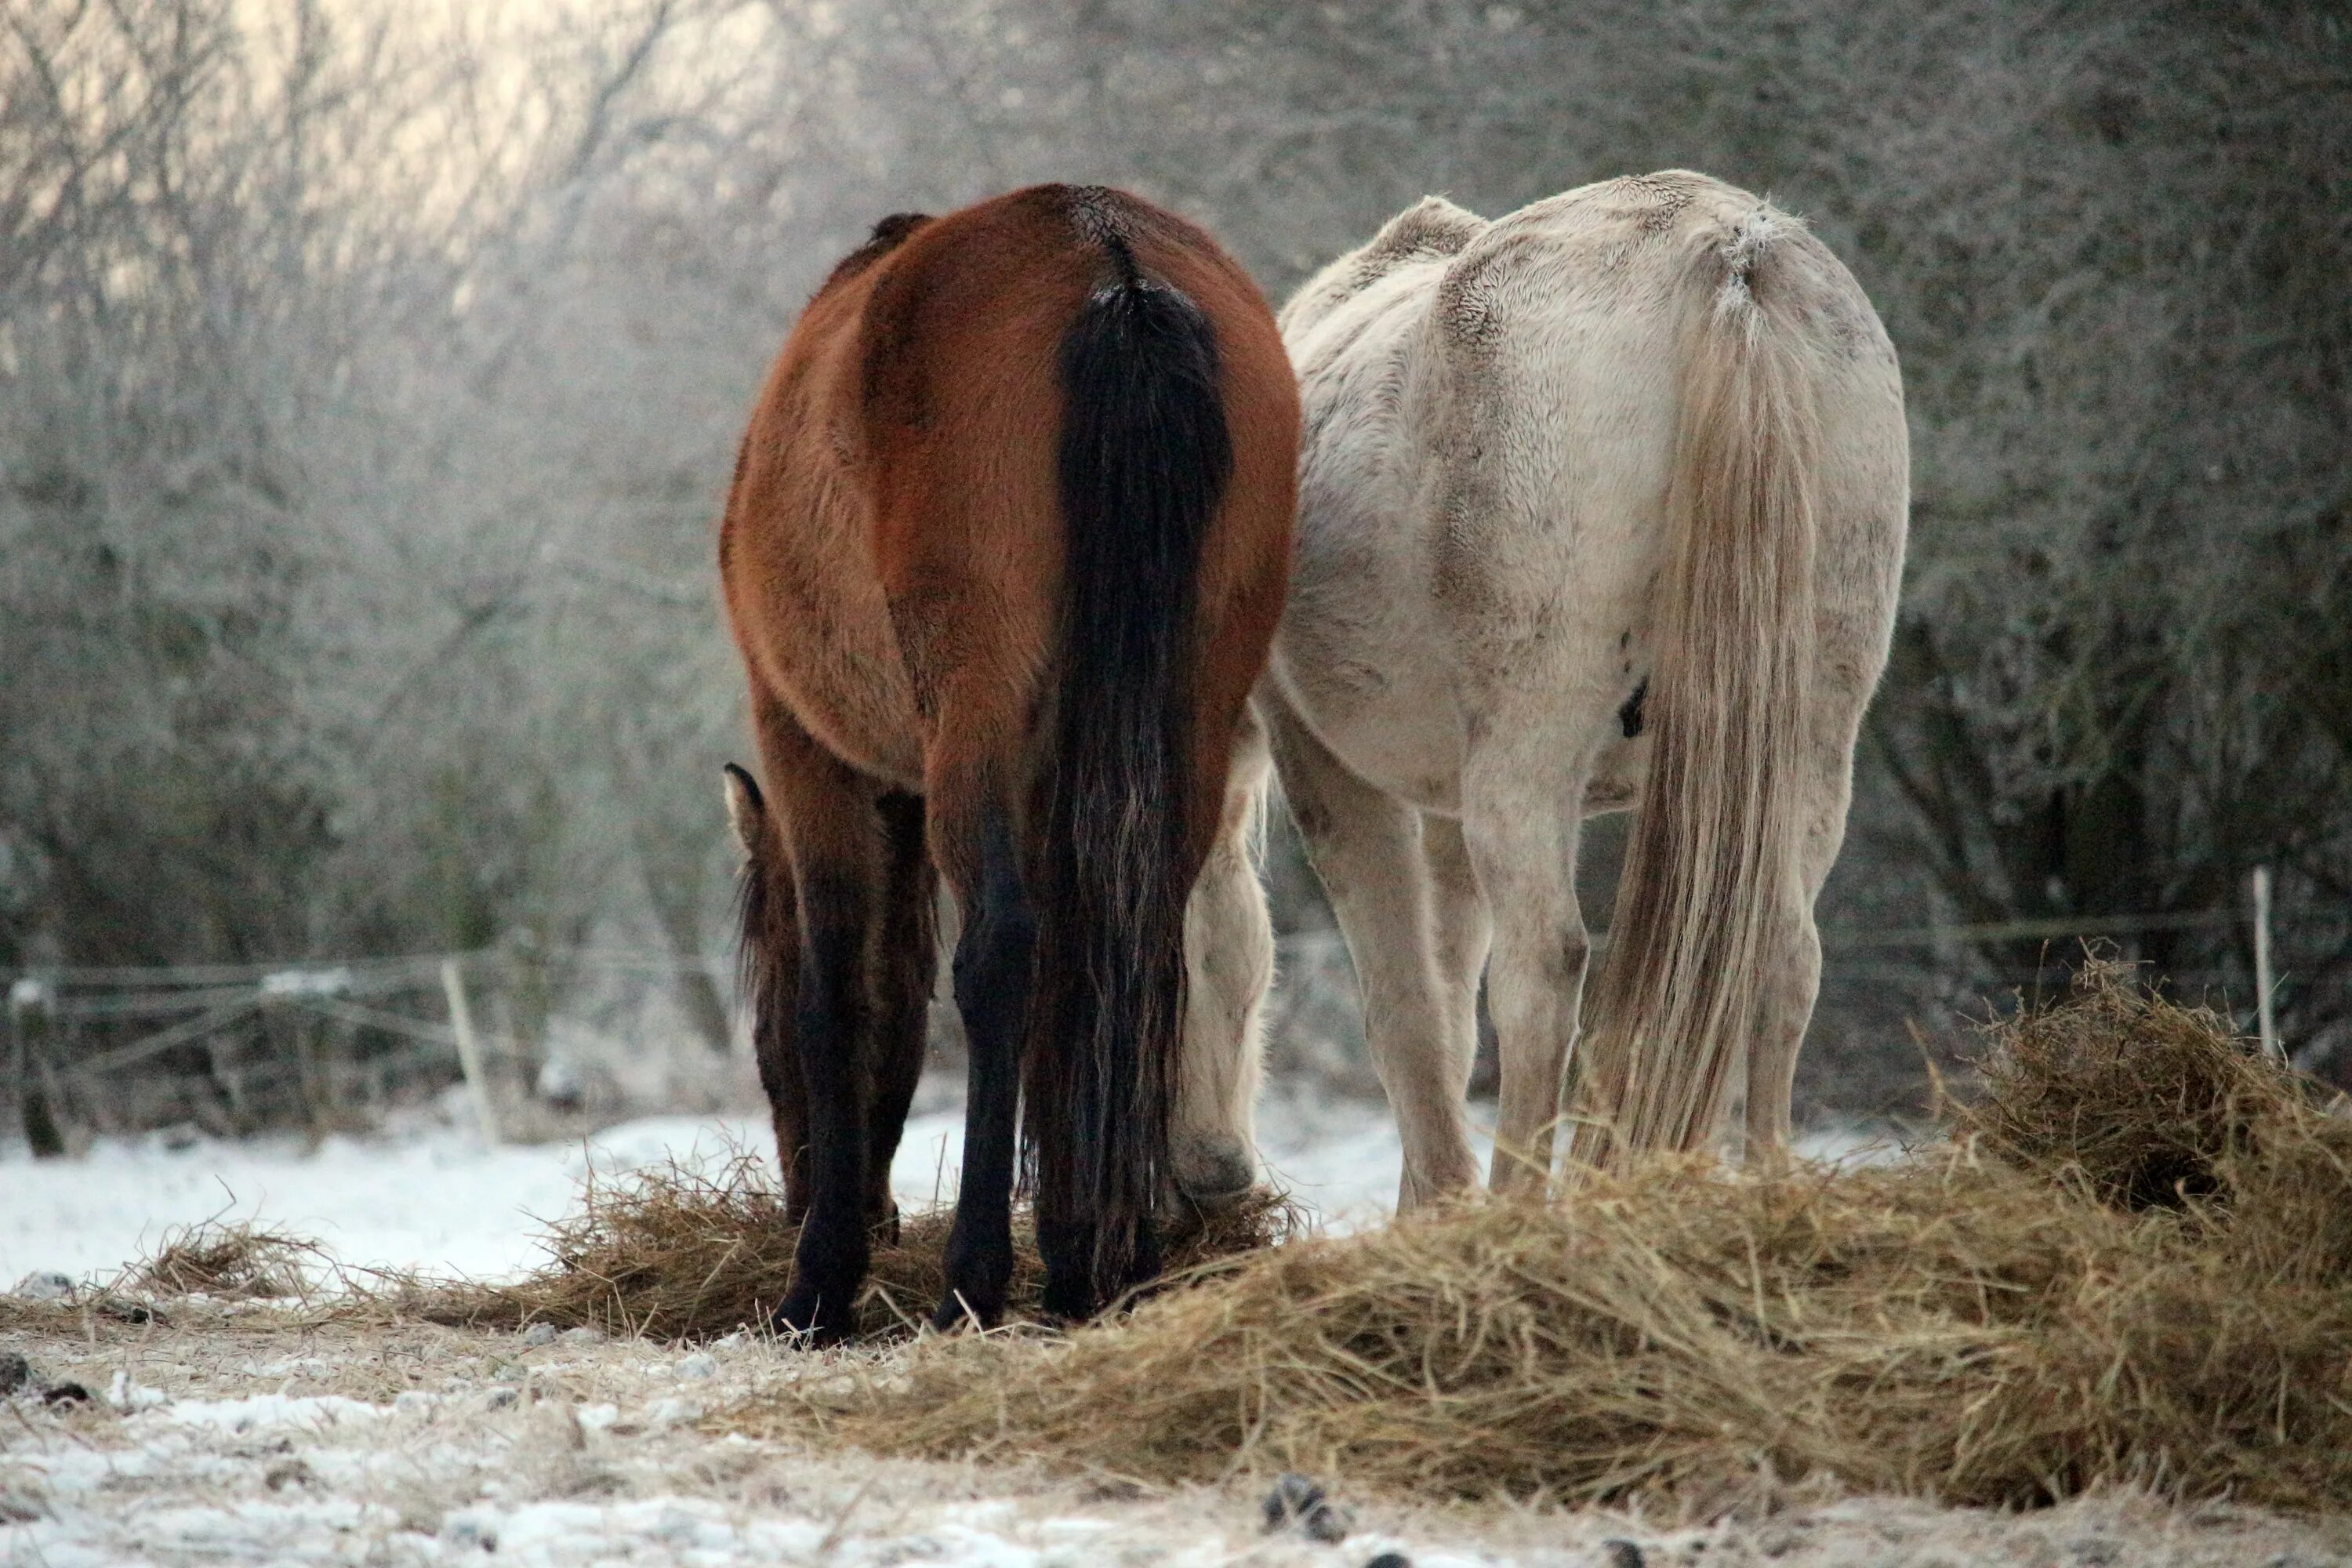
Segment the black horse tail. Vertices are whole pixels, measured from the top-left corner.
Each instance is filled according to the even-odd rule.
[[[1025,1138],[1035,1173],[1039,1245],[1048,1265],[1048,1311],[1080,1318],[1159,1269],[1152,1215],[1165,1172],[1184,1014],[1183,919],[1190,890],[1186,846],[1192,810],[1192,720],[1199,573],[1204,537],[1226,491],[1233,458],[1212,323],[1186,294],[1142,274],[1122,237],[1103,237],[1117,274],[1082,306],[1061,343],[1060,500],[1066,536],[1059,667],[1038,772],[1032,864],[1037,932],[1024,1067]]]

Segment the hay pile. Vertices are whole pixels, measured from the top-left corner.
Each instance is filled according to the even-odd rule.
[[[2072,997],[1997,1030],[1984,1069],[1986,1093],[1944,1140],[1892,1168],[1727,1174],[1688,1162],[1656,1163],[1552,1205],[1478,1201],[1352,1238],[1300,1242],[1252,1260],[1213,1286],[1150,1301],[1129,1320],[1050,1342],[1004,1338],[929,1342],[889,1376],[801,1386],[751,1424],[833,1435],[892,1454],[1035,1458],[1061,1468],[1168,1480],[1295,1468],[1431,1497],[1513,1495],[1582,1503],[1644,1496],[1706,1506],[1729,1489],[1794,1479],[1982,1504],[2040,1504],[2112,1479],[2289,1507],[2352,1505],[2352,1129],[2285,1072],[2252,1056],[2220,1020],[2139,992],[2127,973],[2094,965]]]
[[[308,1239],[244,1223],[222,1223],[215,1219],[166,1233],[156,1253],[133,1267],[126,1284],[132,1293],[167,1295],[201,1293],[223,1300],[278,1300],[308,1296],[313,1270],[332,1268],[321,1247]]]
[[[2072,1169],[2105,1201],[2132,1209],[2178,1206],[2184,1198],[2205,1198],[2221,1189],[2223,1163],[2242,1163],[2258,1123],[2303,1101],[2274,1065],[2263,1060],[2211,1013],[2168,1005],[2137,986],[2126,968],[2094,962],[2079,974],[2070,998],[2061,1006],[2024,1010],[1992,1031],[1992,1047],[1978,1064],[1984,1089],[1973,1101],[1955,1108],[1958,1126],[2013,1163],[2051,1173]]]
[[[556,1266],[510,1285],[399,1283],[400,1305],[432,1322],[512,1329],[536,1321],[667,1340],[699,1340],[764,1324],[790,1282],[799,1228],[786,1220],[782,1197],[765,1159],[740,1152],[709,1170],[671,1163],[612,1178],[588,1178],[578,1212],[551,1226],[547,1240]],[[896,1241],[876,1241],[868,1286],[857,1304],[856,1331],[863,1339],[911,1337],[939,1301],[944,1288],[943,1258],[953,1211],[940,1207],[907,1215]],[[1179,1280],[1195,1280],[1227,1266],[1236,1255],[1269,1245],[1294,1228],[1294,1211],[1280,1200],[1258,1194],[1234,1210],[1208,1217],[1169,1246],[1168,1271]],[[1007,1314],[1016,1320],[1038,1313],[1044,1275],[1025,1211],[1015,1212],[1015,1270]]]

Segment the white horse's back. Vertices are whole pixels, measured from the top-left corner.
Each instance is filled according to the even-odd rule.
[[[1463,1179],[1459,1104],[1468,1011],[1496,921],[1491,1000],[1504,1049],[1503,1141],[1543,1165],[1566,1054],[1578,1031],[1585,942],[1572,878],[1580,817],[1648,797],[1621,907],[1601,1026],[1580,1076],[1636,1143],[1703,1142],[1746,1073],[1751,1135],[1769,1143],[1786,1131],[1787,1081],[1819,974],[1811,907],[1843,834],[1855,733],[1891,631],[1907,503],[1907,449],[1895,353],[1853,278],[1801,224],[1747,194],[1699,174],[1675,172],[1586,186],[1487,223],[1433,197],[1306,285],[1281,318],[1302,383],[1307,431],[1293,591],[1264,697],[1278,760],[1363,976],[1375,1056],[1406,1131],[1408,1197],[1449,1185]],[[1663,727],[1664,779],[1645,780]],[[1609,1158],[1605,1135],[1579,1152]]]

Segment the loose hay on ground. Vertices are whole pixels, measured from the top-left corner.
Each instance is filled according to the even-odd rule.
[[[510,1285],[403,1282],[398,1293],[406,1308],[432,1322],[512,1329],[535,1321],[667,1340],[704,1339],[765,1323],[789,1283],[798,1236],[764,1159],[740,1153],[711,1169],[673,1163],[585,1183],[579,1212],[551,1226],[547,1242],[557,1265]],[[858,1305],[856,1329],[866,1339],[909,1337],[935,1306],[944,1287],[944,1251],[953,1212],[937,1208],[906,1215],[894,1240],[876,1239],[869,1284]],[[1290,1233],[1296,1212],[1279,1198],[1258,1193],[1234,1209],[1208,1216],[1171,1242],[1168,1270],[1178,1279],[1198,1279]],[[1015,1222],[1015,1271],[1008,1310],[1016,1320],[1037,1314],[1043,1271],[1024,1213]]]
[[[1990,1505],[2042,1503],[2115,1479],[2294,1508],[2352,1505],[2352,1132],[2285,1071],[2254,1057],[2215,1018],[2138,992],[2126,973],[2094,965],[2074,996],[1999,1030],[1984,1069],[1988,1094],[1948,1139],[1884,1170],[1790,1169],[1743,1175],[1665,1161],[1551,1205],[1473,1202],[1344,1240],[1307,1240],[1248,1261],[1210,1288],[1171,1295],[1058,1343],[1000,1337],[925,1343],[894,1373],[843,1393],[840,1380],[795,1388],[754,1420],[782,1430],[819,1428],[886,1453],[1014,1458],[1163,1480],[1295,1468],[1431,1496],[1524,1495],[1576,1502],[1713,1496],[1772,1477]]]
[[[125,1282],[130,1291],[163,1294],[205,1294],[223,1300],[285,1299],[303,1296],[310,1290],[311,1270],[328,1266],[324,1252],[314,1241],[244,1223],[222,1223],[215,1219],[168,1232],[156,1253],[133,1268]]]

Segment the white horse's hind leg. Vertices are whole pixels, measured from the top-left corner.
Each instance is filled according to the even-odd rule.
[[[1821,948],[1809,897],[1803,908],[1787,911],[1777,922],[1759,1019],[1747,1070],[1746,1153],[1748,1160],[1769,1159],[1786,1148],[1790,1136],[1793,1079],[1806,1027],[1817,998],[1822,960]]]
[[[1453,994],[1439,969],[1433,935],[1434,889],[1423,844],[1421,814],[1360,780],[1275,700],[1266,714],[1285,792],[1339,923],[1358,977],[1370,1055],[1397,1119],[1404,1160],[1398,1206],[1402,1210],[1477,1182],[1462,1103],[1472,1060],[1456,1050]]]
[[[1553,772],[1521,757],[1517,765],[1474,766],[1466,784],[1465,831],[1470,859],[1496,924],[1488,993],[1498,1039],[1500,1073],[1498,1116],[1490,1185],[1496,1192],[1541,1187],[1549,1178],[1553,1140],[1567,1064],[1578,1033],[1590,944],[1574,883],[1584,784],[1580,776],[1547,790],[1538,782]]]
[[[1806,1029],[1818,997],[1822,953],[1814,912],[1816,901],[1841,847],[1851,795],[1853,737],[1860,717],[1859,700],[1835,702],[1836,711],[1820,716],[1800,786],[1801,837],[1795,885],[1775,920],[1765,984],[1747,1071],[1746,1142],[1748,1158],[1768,1157],[1785,1148],[1790,1136],[1793,1079]]]
[[[1262,1005],[1272,979],[1275,946],[1266,900],[1258,871],[1257,843],[1268,783],[1269,761],[1264,727],[1248,709],[1237,738],[1218,833],[1187,906],[1185,927],[1188,988],[1184,1054],[1171,1150],[1176,1184],[1184,1196],[1207,1208],[1229,1204],[1249,1190],[1256,1176],[1253,1119],[1260,1072]]]
[[[1449,1023],[1445,1060],[1455,1100],[1465,1096],[1475,1064],[1478,1041],[1477,1001],[1492,943],[1492,920],[1471,862],[1460,821],[1433,814],[1423,815],[1423,845],[1433,898],[1434,950],[1440,980],[1445,985]]]

